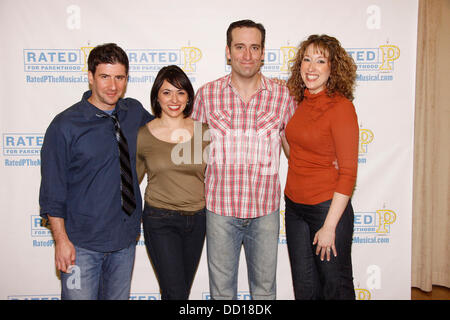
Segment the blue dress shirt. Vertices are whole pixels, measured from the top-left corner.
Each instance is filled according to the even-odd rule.
[[[114,113],[118,118],[123,132],[127,140],[133,170],[134,188],[137,206],[131,217],[122,210],[121,203],[119,154],[113,121],[108,117],[98,116],[105,113],[87,101],[91,94],[90,90],[83,94],[82,100],[56,116],[47,129],[41,151],[41,182],[39,199],[41,216],[47,219],[47,215],[64,218],[66,231],[70,240],[75,245],[90,250],[101,252],[110,252],[126,248],[135,241],[139,233],[142,209],[142,201],[135,168],[136,158],[136,141],[138,128],[153,119],[137,100],[128,98],[118,100]]]

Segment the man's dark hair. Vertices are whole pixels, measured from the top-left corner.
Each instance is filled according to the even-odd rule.
[[[258,29],[261,33],[261,47],[264,48],[265,44],[265,36],[266,32],[264,26],[260,23],[255,23],[254,21],[250,20],[246,19],[248,20],[242,20],[236,21],[230,24],[227,30],[227,45],[230,49],[231,48],[232,36],[232,30],[236,28],[244,28],[242,27],[250,28],[254,28]]]
[[[114,43],[106,43],[108,44],[97,45],[90,53],[88,59],[88,70],[94,74],[96,70],[97,65],[102,64],[114,64],[118,63],[124,65],[126,72],[127,76],[128,74],[129,66],[129,62],[128,57],[124,50],[118,46]]]
[[[183,111],[184,119],[190,116],[193,110],[194,98],[194,90],[192,85],[189,79],[182,69],[175,65],[170,65],[165,67],[164,67],[158,72],[151,90],[151,106],[153,113],[156,118],[160,118],[162,111],[161,107],[158,101],[158,94],[160,89],[165,79],[171,84],[177,88],[182,89],[186,91],[188,95],[188,100],[185,108]]]

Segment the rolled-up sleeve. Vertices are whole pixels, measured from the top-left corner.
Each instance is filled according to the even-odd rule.
[[[338,179],[335,192],[350,196],[352,193],[356,182],[358,161],[358,154],[359,132],[357,117],[354,106],[350,101],[346,101],[337,108],[334,108],[333,120],[331,126],[332,134],[336,150],[336,154],[339,170],[338,175]]]
[[[60,123],[54,119],[46,131],[41,151],[41,181],[39,198],[40,210],[40,215],[47,220],[47,216],[66,218],[67,188],[68,157],[67,150],[67,142],[64,134],[60,128]]]

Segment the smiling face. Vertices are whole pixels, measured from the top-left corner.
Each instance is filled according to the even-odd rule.
[[[331,66],[329,61],[327,52],[320,52],[320,50],[312,44],[307,47],[301,63],[301,67],[300,71],[302,79],[308,89],[310,93],[315,94],[320,92],[324,90],[325,88],[331,72]]]
[[[259,71],[262,63],[261,62],[264,56],[264,49],[262,45],[262,36],[260,31],[256,28],[241,27],[233,29],[231,35],[232,33],[231,47],[226,46],[227,59],[230,61],[233,75],[243,78],[253,78]]]
[[[169,116],[173,118],[176,117],[184,117],[183,112],[186,107],[187,101],[188,103],[189,96],[186,90],[178,88],[173,85],[166,80],[165,79],[158,92],[158,102],[161,108],[161,117]]]
[[[125,66],[119,63],[113,64],[108,64],[102,63],[97,65],[94,75],[90,70],[88,74],[89,83],[92,91],[92,94],[88,101],[101,110],[110,110],[114,109],[117,102],[125,93],[127,82],[127,76]]]

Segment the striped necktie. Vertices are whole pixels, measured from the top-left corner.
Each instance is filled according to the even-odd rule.
[[[136,202],[134,193],[132,172],[130,162],[130,158],[129,154],[127,141],[122,131],[118,120],[115,115],[108,116],[113,120],[115,128],[115,133],[116,139],[118,143],[119,153],[120,166],[121,186],[121,202],[123,210],[129,215],[133,213],[136,207]],[[100,115],[103,117],[105,115]]]

